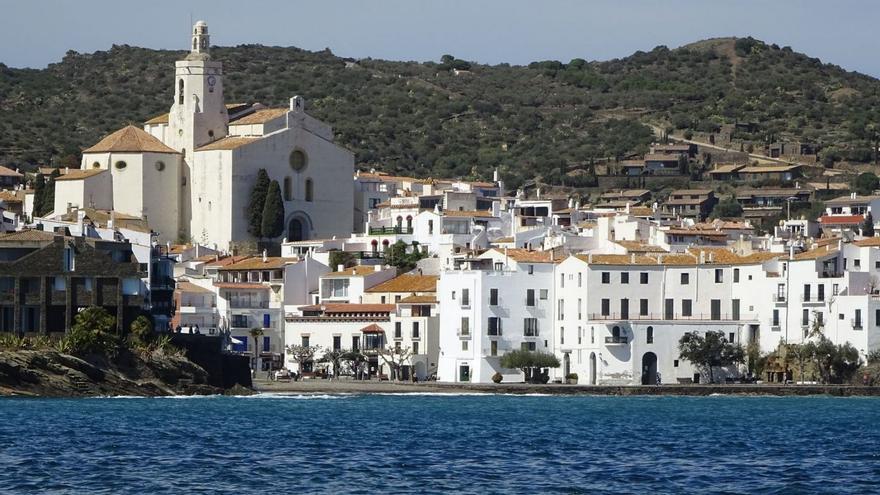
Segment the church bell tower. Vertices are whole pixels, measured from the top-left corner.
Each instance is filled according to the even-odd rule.
[[[199,21],[193,26],[189,55],[175,63],[174,101],[169,114],[170,145],[183,153],[185,159],[191,157],[194,149],[223,137],[227,136],[228,117],[223,95],[223,80],[222,62],[210,60],[210,38],[207,23]]]

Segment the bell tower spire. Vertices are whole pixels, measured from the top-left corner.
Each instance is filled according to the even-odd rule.
[[[208,27],[206,22],[199,20],[193,27],[192,41],[191,50],[191,54],[203,54],[207,56],[209,52],[210,42],[210,37],[208,33]]]

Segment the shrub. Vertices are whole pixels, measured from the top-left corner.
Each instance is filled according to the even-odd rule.
[[[153,326],[149,319],[145,316],[141,315],[133,321],[130,327],[129,341],[133,347],[144,347],[148,346],[153,336]]]
[[[491,378],[493,382],[497,384],[502,382],[503,378],[503,376],[500,372],[496,372]]]
[[[569,380],[577,380],[578,378],[578,374],[576,373],[569,373],[565,378]]]

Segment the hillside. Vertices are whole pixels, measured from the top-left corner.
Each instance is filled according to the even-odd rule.
[[[745,138],[759,141],[790,139],[820,143],[824,157],[854,161],[871,160],[870,140],[877,138],[873,123],[880,120],[880,81],[783,48],[747,38],[707,40],[671,50],[664,46],[611,61],[536,62],[526,66],[472,64],[446,56],[441,63],[425,63],[343,59],[328,52],[250,45],[214,48],[211,55],[225,64],[227,101],[283,105],[294,93],[306,97],[308,112],[333,125],[339,142],[357,153],[357,163],[393,172],[430,176],[490,177],[492,168],[499,166],[511,186],[540,174],[552,182],[563,180],[562,171],[588,167],[593,160],[643,152],[654,137],[645,123],[699,132],[711,131],[726,123],[756,121],[760,128]],[[69,51],[62,61],[43,70],[15,69],[0,65],[0,161],[13,164],[34,163],[76,164],[78,151],[126,123],[139,123],[171,107],[173,64],[184,53],[114,45],[109,51],[84,54]],[[455,73],[454,67],[470,71]]]

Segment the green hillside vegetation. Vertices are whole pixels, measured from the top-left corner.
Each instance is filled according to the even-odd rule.
[[[538,175],[551,184],[591,186],[594,162],[644,153],[654,136],[648,125],[699,132],[717,129],[722,123],[759,122],[759,130],[744,138],[758,140],[794,139],[819,143],[829,160],[872,161],[870,146],[877,138],[876,122],[880,121],[880,82],[786,49],[747,38],[710,40],[675,49],[660,47],[617,60],[591,63],[579,58],[569,62],[545,61],[522,66],[476,64],[445,55],[440,62],[401,62],[367,59],[357,61],[340,58],[329,52],[251,45],[213,48],[211,56],[224,62],[226,101],[286,105],[290,95],[304,95],[309,113],[333,125],[339,143],[356,152],[356,161],[361,167],[422,176],[488,179],[496,166],[513,187]],[[78,152],[117,128],[166,112],[171,105],[173,68],[183,52],[115,46],[108,51],[84,54],[69,51],[62,61],[43,70],[0,68],[0,158],[5,164],[46,163],[78,167]]]

